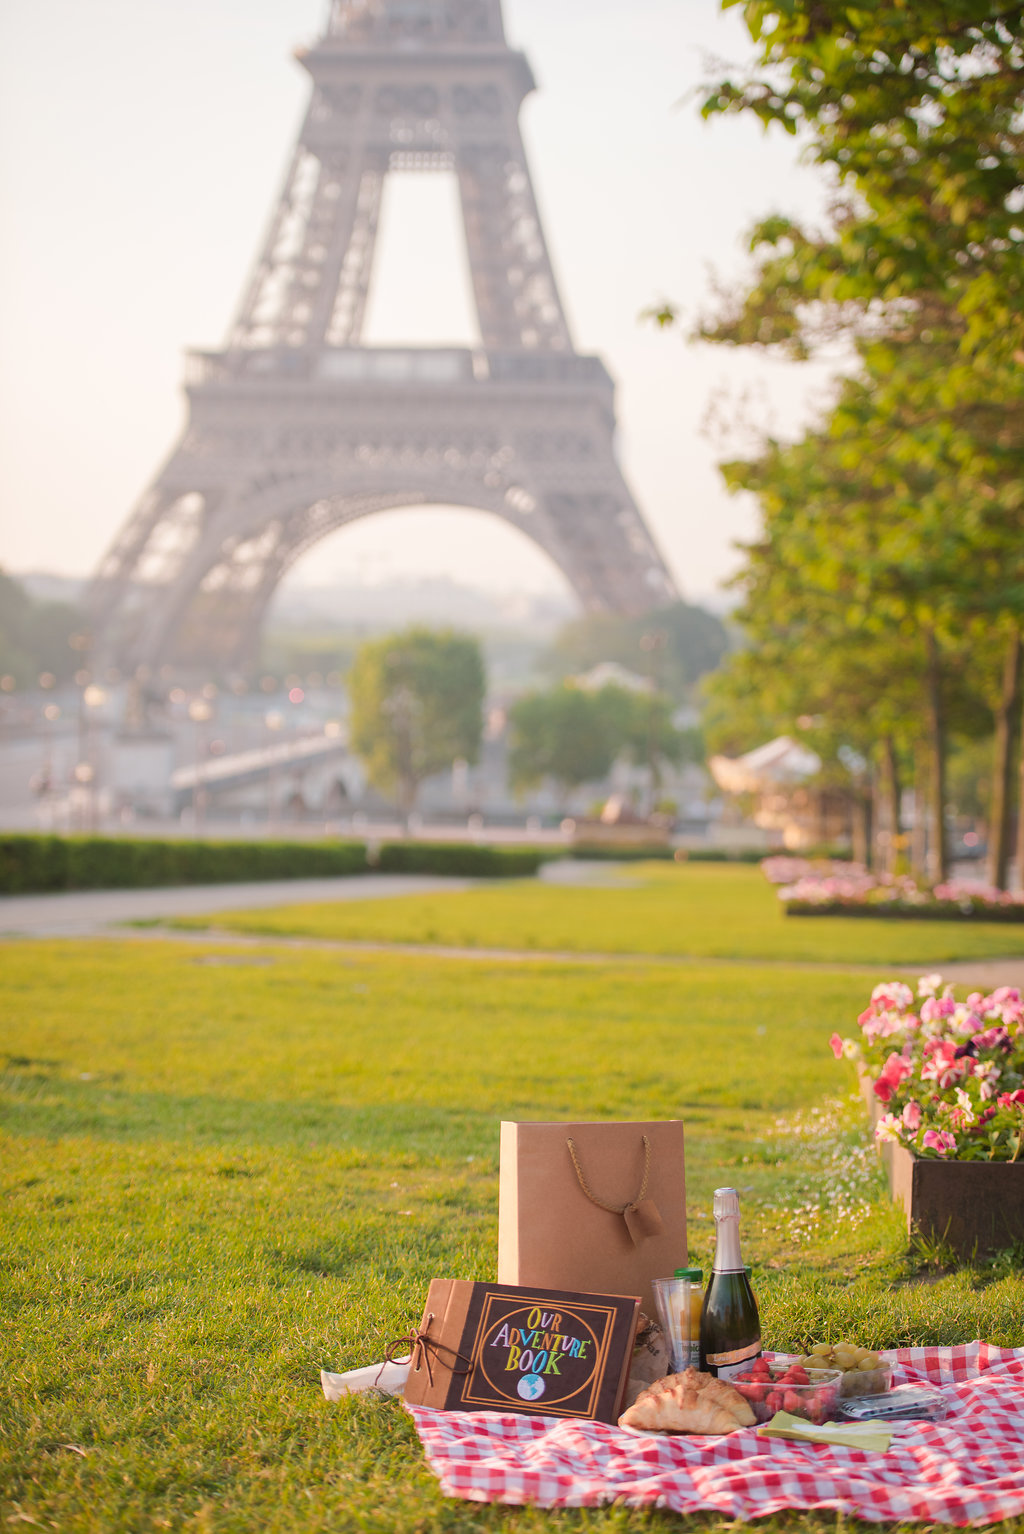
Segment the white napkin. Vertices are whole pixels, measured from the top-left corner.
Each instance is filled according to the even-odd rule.
[[[387,1362],[349,1371],[344,1373],[334,1373],[321,1369],[321,1383],[327,1401],[337,1401],[348,1395],[367,1391],[376,1388],[389,1395],[398,1396],[402,1395],[409,1368],[409,1359],[399,1362]]]

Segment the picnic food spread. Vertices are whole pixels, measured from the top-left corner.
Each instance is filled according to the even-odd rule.
[[[374,1386],[402,1395],[445,1495],[544,1507],[594,1506],[609,1501],[686,1513],[704,1508],[737,1518],[820,1505],[868,1519],[931,1519],[956,1524],[989,1522],[1024,1512],[1024,1352],[977,1343],[951,1348],[910,1348],[883,1354],[854,1343],[806,1340],[798,1357],[764,1352],[756,1299],[740,1254],[738,1193],[732,1187],[715,1190],[716,1246],[714,1268],[700,1307],[700,1368],[690,1361],[702,1272],[674,1264],[687,1259],[679,1124],[503,1125],[502,1156],[504,1259],[499,1236],[499,1283],[434,1280],[420,1324],[392,1345],[385,1366],[320,1377],[328,1400]],[[542,1257],[550,1289],[524,1277]],[[531,1253],[526,1239],[538,1224],[545,1229],[543,1248]],[[617,1278],[597,1294],[596,1270]],[[516,1280],[501,1280],[502,1260]]]

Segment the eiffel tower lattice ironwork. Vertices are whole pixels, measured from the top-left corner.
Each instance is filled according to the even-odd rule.
[[[332,0],[325,34],[299,57],[313,80],[311,101],[265,242],[224,350],[189,354],[186,383],[190,415],[182,438],[103,559],[90,588],[96,647],[127,669],[177,660],[242,665],[252,658],[267,604],[282,576],[301,554],[337,528],[384,509],[424,504],[460,505],[494,514],[531,538],[561,569],[586,609],[637,613],[674,599],[674,586],[615,460],[613,384],[600,358],[575,352],[550,263],[518,125],[520,102],[535,87],[526,59],[506,43],[499,0]],[[377,347],[360,344],[384,178],[395,170],[452,171],[457,178],[481,341],[480,348]]]

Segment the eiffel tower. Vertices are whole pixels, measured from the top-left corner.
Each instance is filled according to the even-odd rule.
[[[298,57],[313,81],[310,104],[267,236],[223,351],[189,353],[185,380],[190,415],[182,438],[102,560],[89,589],[96,651],[128,671],[169,662],[244,667],[254,659],[266,606],[285,572],[304,552],[338,528],[385,509],[431,504],[464,506],[493,514],[527,535],[560,568],[586,610],[636,614],[674,599],[675,588],[615,460],[614,386],[600,358],[575,352],[542,231],[518,123],[520,103],[535,86],[526,58],[506,43],[499,0],[331,0],[325,34]],[[361,344],[382,191],[388,171],[453,172],[457,179],[481,342],[478,348],[380,347]]]

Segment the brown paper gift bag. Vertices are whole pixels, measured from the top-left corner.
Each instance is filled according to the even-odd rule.
[[[499,1209],[498,1282],[585,1292],[640,1295],[646,1314],[657,1315],[650,1279],[670,1276],[687,1258],[683,1122],[676,1121],[580,1123],[507,1122],[501,1123]]]

